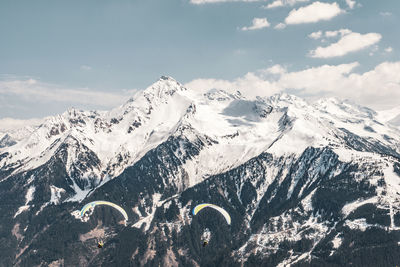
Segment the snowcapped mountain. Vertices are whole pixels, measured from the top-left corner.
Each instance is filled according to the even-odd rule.
[[[239,92],[233,94],[219,90],[212,90],[204,94],[186,88],[170,77],[161,77],[156,83],[128,100],[125,104],[110,111],[82,111],[71,109],[61,115],[46,118],[40,125],[12,132],[4,131],[0,141],[0,198],[1,202],[0,233],[9,239],[0,244],[2,264],[26,266],[53,264],[57,266],[139,265],[190,266],[216,264],[221,265],[276,266],[297,265],[340,266],[350,263],[357,266],[373,264],[369,259],[371,247],[379,252],[375,260],[383,265],[400,263],[400,214],[400,130],[388,124],[373,110],[333,98],[323,99],[311,104],[295,96],[282,94],[266,98],[247,98]],[[113,201],[124,207],[131,219],[126,227],[118,223],[119,215],[106,209],[96,210],[87,223],[74,218],[74,212],[86,202],[97,199]],[[210,202],[222,206],[232,215],[232,226],[228,227],[215,213],[206,210],[202,216],[191,217],[190,210],[199,202]],[[210,246],[201,249],[199,239],[205,230],[211,231]],[[93,244],[93,239],[104,238],[106,247],[100,253]],[[358,251],[356,255],[351,255],[350,250]],[[56,232],[60,240],[53,239]]]
[[[10,146],[15,144],[16,142],[25,138],[32,134],[38,126],[42,123],[42,119],[38,119],[22,120],[8,118],[0,119],[0,147]]]
[[[400,127],[400,106],[387,110],[383,110],[378,112],[377,117],[380,121],[389,123],[398,127]]]

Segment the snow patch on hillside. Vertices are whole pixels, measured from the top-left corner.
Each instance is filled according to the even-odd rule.
[[[64,189],[56,187],[57,186],[52,185],[50,186],[51,192],[51,196],[50,203],[54,204],[58,204],[59,203],[62,196],[61,195],[66,192]]]
[[[341,245],[343,240],[339,235],[341,234],[337,234],[333,240],[332,239],[333,248],[336,249],[338,249]]]
[[[73,185],[72,187],[76,193],[75,195],[65,200],[65,202],[80,202],[84,199],[85,199],[88,194],[89,194],[91,190],[90,188],[83,190],[78,186],[74,180],[73,181]]]
[[[35,191],[36,188],[34,186],[30,186],[27,191],[25,197],[25,205],[21,206],[16,213],[15,212],[14,218],[16,217],[23,212],[28,210],[31,206],[29,205],[28,204],[33,200]]]
[[[380,199],[376,196],[365,200],[359,199],[353,202],[346,204],[342,209],[342,214],[346,217],[352,212],[359,208],[359,207],[369,203],[377,203],[379,200]]]
[[[156,209],[162,205],[164,203],[160,201],[162,195],[158,193],[155,193],[151,198],[153,203],[151,207],[146,209],[147,216],[144,216],[139,219],[136,223],[131,226],[137,228],[141,228],[144,223],[145,225],[144,229],[145,233],[150,227],[152,220],[153,220]]]
[[[377,224],[369,224],[367,223],[365,218],[360,218],[362,219],[350,220],[346,220],[344,224],[344,226],[346,226],[354,230],[366,231],[368,228],[373,227],[383,228],[383,227]]]

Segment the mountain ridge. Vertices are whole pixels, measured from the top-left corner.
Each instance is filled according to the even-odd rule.
[[[17,140],[15,144],[0,148],[0,194],[2,209],[0,233],[9,238],[0,247],[5,252],[2,263],[22,266],[54,264],[93,266],[114,264],[122,266],[154,265],[185,266],[217,264],[237,266],[242,265],[254,266],[262,264],[300,266],[304,265],[339,266],[351,262],[356,266],[368,266],[368,247],[375,245],[368,240],[368,234],[386,242],[395,255],[391,259],[381,250],[378,258],[388,265],[398,262],[400,255],[396,239],[400,240],[400,134],[397,129],[378,121],[373,110],[334,98],[326,99],[310,104],[300,98],[283,93],[266,98],[258,97],[250,99],[238,92],[234,94],[219,90],[212,90],[204,94],[187,89],[170,77],[162,77],[157,82],[122,105],[108,112],[68,110],[64,114],[49,118],[28,137]],[[115,212],[104,209],[95,210],[90,219],[83,223],[75,213],[85,202],[103,198],[118,203],[126,209],[130,219],[126,228],[119,223],[121,219]],[[196,218],[189,214],[194,204],[202,202],[210,202],[223,206],[232,216],[232,226],[228,227],[211,210]],[[210,247],[202,251],[198,241],[204,229],[212,229]],[[92,239],[104,238],[106,246],[102,252],[96,250]],[[354,245],[360,252],[359,257],[352,258],[347,252]],[[54,240],[54,233],[61,235],[60,240]],[[77,250],[81,251],[76,259],[72,257]],[[65,231],[66,222],[72,230]],[[206,250],[210,258],[203,257]]]

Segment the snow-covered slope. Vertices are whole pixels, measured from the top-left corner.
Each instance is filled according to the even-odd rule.
[[[79,162],[77,147],[85,147],[88,151],[92,152],[99,161],[94,168],[86,170],[90,173],[81,172],[80,177],[95,176],[98,181],[96,185],[109,178],[117,175],[127,167],[140,158],[148,151],[164,141],[175,131],[181,118],[185,113],[191,102],[184,96],[175,92],[185,90],[179,83],[167,77],[163,77],[145,91],[139,94],[122,106],[107,112],[92,111],[88,112],[72,109],[60,115],[48,118],[30,134],[19,140],[12,146],[1,148],[0,152],[3,156],[0,162],[3,170],[12,170],[11,175],[34,169],[48,162],[64,143],[68,145],[67,157],[65,163],[68,172],[71,172],[71,168]],[[89,190],[94,188],[79,188],[83,190]]]
[[[120,174],[126,167],[131,165],[171,136],[182,136],[192,141],[198,138],[209,141],[210,145],[204,146],[196,156],[184,163],[183,169],[189,175],[185,186],[192,186],[200,182],[206,177],[226,171],[240,165],[263,152],[268,152],[278,156],[289,154],[301,154],[308,146],[319,147],[333,145],[343,153],[346,149],[343,130],[368,138],[373,143],[380,143],[393,147],[393,151],[399,152],[399,143],[392,140],[399,140],[399,132],[380,123],[374,111],[334,99],[324,99],[312,105],[294,96],[282,94],[267,98],[248,99],[239,93],[233,94],[217,90],[202,94],[187,89],[170,77],[163,77],[144,91],[138,93],[123,105],[107,112],[69,110],[61,115],[46,118],[40,126],[25,128],[4,134],[3,141],[4,145],[0,146],[0,165],[3,171],[9,170],[11,175],[34,169],[48,162],[63,144],[68,144],[67,156],[65,164],[68,173],[72,172],[73,167],[80,161],[78,147],[84,147],[88,152],[92,152],[99,161],[93,167],[79,173],[80,179],[90,177],[96,181],[88,187],[72,186],[78,195],[72,200],[80,200],[95,187]]]
[[[13,145],[17,142],[23,139],[28,137],[40,126],[44,119],[32,119],[24,120],[8,118],[2,118],[0,121],[0,147],[9,146]]]
[[[400,106],[387,110],[381,110],[377,112],[377,118],[379,121],[389,123],[393,125],[398,127],[400,130]]]

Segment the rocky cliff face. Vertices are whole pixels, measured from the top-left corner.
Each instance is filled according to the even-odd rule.
[[[139,93],[122,106],[108,112],[70,110],[61,115],[49,118],[26,134],[13,138],[13,133],[3,133],[0,150],[0,266],[177,266],[311,266],[393,266],[400,263],[400,214],[400,131],[378,120],[377,112],[349,102],[326,98],[312,104],[290,95],[282,94],[267,98],[249,99],[239,93],[233,94],[216,90],[201,94],[187,89],[171,78],[164,77],[144,91]],[[108,207],[96,207],[88,220],[80,221],[75,212],[92,200],[107,200],[119,204],[127,211],[129,219],[125,226],[119,213]],[[230,227],[215,210],[205,210],[196,216],[190,214],[192,207],[203,202],[214,203],[226,209],[233,219]],[[201,237],[205,231],[211,231],[209,246],[202,247]],[[98,249],[96,242],[99,238],[105,241],[104,249]]]

